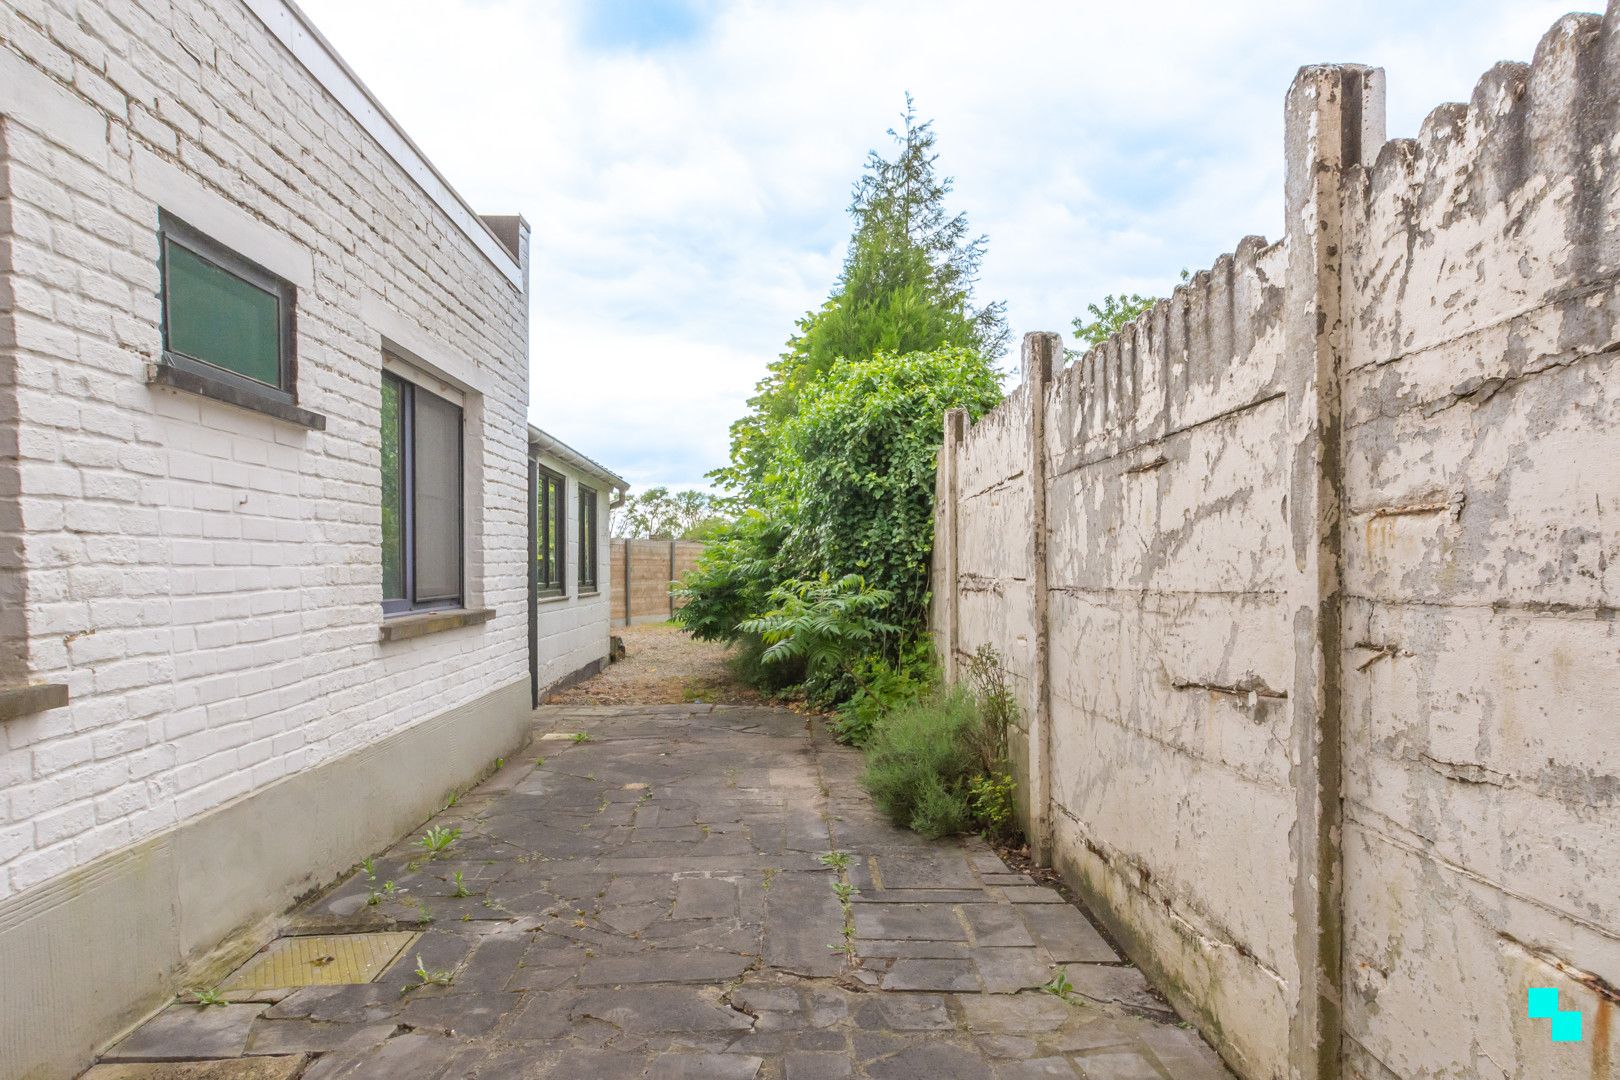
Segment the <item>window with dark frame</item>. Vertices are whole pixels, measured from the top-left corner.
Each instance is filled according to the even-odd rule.
[[[382,387],[382,443],[383,611],[387,613],[461,607],[463,602],[462,408],[385,370]]]
[[[295,286],[163,211],[159,214],[163,361],[172,367],[289,405],[295,402]]]
[[[561,595],[565,592],[566,486],[564,477],[537,466],[535,519],[536,523],[536,550],[535,557],[536,595],[541,597]]]
[[[581,590],[594,590],[597,586],[597,491],[583,485],[578,485],[578,501],[579,583]]]

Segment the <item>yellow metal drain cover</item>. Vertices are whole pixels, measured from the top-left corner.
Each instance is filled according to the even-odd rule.
[[[277,940],[242,966],[221,985],[220,990],[252,990],[324,985],[368,983],[374,979],[419,937],[412,931],[337,935],[290,937]]]

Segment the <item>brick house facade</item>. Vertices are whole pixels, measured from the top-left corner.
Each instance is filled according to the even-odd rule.
[[[70,1075],[96,1048],[169,996],[212,950],[419,821],[521,739],[535,695],[607,654],[606,555],[599,603],[577,586],[537,617],[533,560],[535,435],[528,429],[528,227],[519,217],[479,217],[455,192],[288,0],[25,0],[0,7],[0,970],[7,972],[0,1015],[0,1077]],[[605,554],[607,501],[624,483],[587,459],[554,463],[599,500]],[[383,477],[401,453],[415,454],[412,486],[396,491]],[[415,407],[416,424],[399,419],[400,399]]]

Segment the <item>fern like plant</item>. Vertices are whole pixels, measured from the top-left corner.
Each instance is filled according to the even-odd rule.
[[[759,659],[765,664],[802,663],[807,676],[807,686],[836,691],[839,684],[848,681],[851,668],[860,657],[882,651],[884,643],[899,635],[902,629],[882,617],[893,600],[893,592],[868,585],[860,575],[851,574],[834,580],[824,573],[817,579],[785,581],[770,592],[771,609],[738,625],[742,632],[759,635],[766,647]]]

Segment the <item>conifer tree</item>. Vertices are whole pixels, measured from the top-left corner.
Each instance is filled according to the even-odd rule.
[[[973,295],[988,238],[971,236],[965,213],[951,214],[945,205],[954,183],[938,175],[933,122],[919,122],[909,93],[901,129],[888,131],[897,146],[893,159],[871,151],[848,208],[855,226],[840,276],[823,307],[802,317],[782,356],[772,364],[749,402],[750,412],[732,426],[732,463],[710,475],[751,502],[773,478],[773,460],[780,426],[797,412],[800,394],[840,359],[864,361],[881,352],[898,355],[952,346],[973,350],[990,363],[1004,352],[1010,335],[1000,301],[975,307]]]

